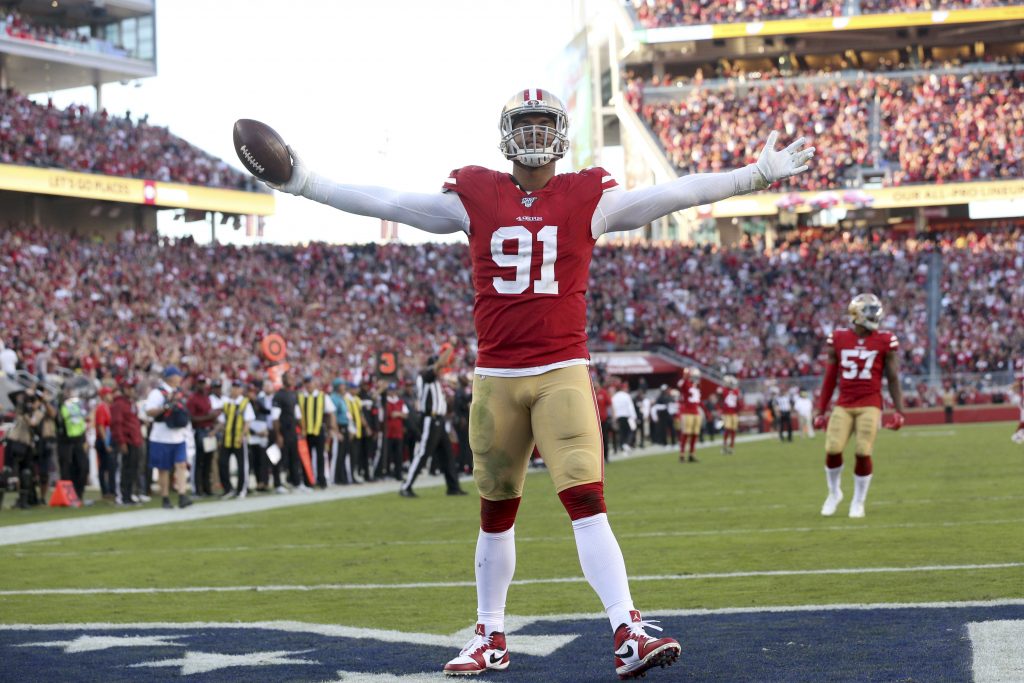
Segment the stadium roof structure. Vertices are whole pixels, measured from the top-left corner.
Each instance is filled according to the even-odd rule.
[[[5,85],[27,94],[56,91],[70,88],[94,86],[155,76],[157,72],[155,42],[155,0],[106,0],[100,3],[89,0],[20,0],[15,9],[34,24],[77,31],[83,40],[68,40],[51,36],[46,39],[35,39],[28,31],[24,36],[0,32],[0,52]]]

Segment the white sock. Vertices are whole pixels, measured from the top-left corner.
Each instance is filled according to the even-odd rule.
[[[613,630],[623,623],[631,623],[630,611],[634,609],[630,593],[623,555],[608,522],[606,512],[585,518],[577,519],[572,522],[580,563],[586,578],[601,600],[608,616]]]
[[[827,483],[830,495],[838,496],[840,492],[841,477],[843,470],[843,464],[836,468],[825,468]]]
[[[478,622],[484,625],[486,634],[505,631],[504,620],[507,593],[514,574],[516,559],[514,532],[514,526],[503,532],[495,533],[479,532],[475,558],[475,568],[478,605]]]
[[[864,476],[856,475],[854,477],[854,490],[853,503],[864,505],[871,481],[873,475],[869,475]]]

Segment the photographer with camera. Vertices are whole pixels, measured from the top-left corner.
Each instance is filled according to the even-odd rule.
[[[34,442],[34,430],[42,418],[38,397],[34,393],[30,394],[20,390],[10,397],[15,405],[15,418],[12,426],[5,434],[5,460],[13,475],[17,477],[18,485],[18,500],[13,507],[21,509],[28,509],[30,505],[30,495],[33,489]]]
[[[37,429],[38,438],[36,455],[37,459],[37,469],[40,491],[39,502],[43,504],[47,503],[51,468],[57,461],[57,443],[58,407],[54,397],[44,388],[40,387],[36,392],[39,399],[38,405],[43,415]]]
[[[186,442],[189,416],[180,387],[184,375],[176,366],[169,366],[163,370],[163,383],[151,390],[145,402],[145,412],[154,419],[149,435],[149,454],[151,466],[158,470],[158,483],[163,508],[168,509],[172,507],[169,495],[171,473],[173,469],[175,489],[179,493],[178,506],[183,509],[193,503],[187,494],[187,449]]]

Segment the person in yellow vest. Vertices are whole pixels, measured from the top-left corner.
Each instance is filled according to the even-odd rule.
[[[85,504],[84,492],[89,472],[89,467],[86,442],[87,414],[78,397],[62,390],[59,412],[59,425],[63,426],[58,431],[58,456],[61,478],[72,482],[79,499]]]
[[[219,459],[219,473],[224,492],[221,498],[245,498],[248,492],[249,474],[249,459],[248,448],[250,425],[255,419],[255,412],[250,400],[243,392],[243,383],[239,380],[234,380],[231,385],[229,397],[223,402],[221,415],[218,419],[221,431],[221,445]],[[230,474],[230,460],[233,455],[236,459],[237,473],[237,485],[232,488]]]
[[[350,458],[353,468],[362,476],[364,481],[369,479],[369,463],[367,455],[363,449],[364,437],[364,427],[362,417],[362,401],[357,394],[358,382],[350,381],[344,397],[348,409],[349,421],[348,426],[350,450]],[[353,483],[362,483],[357,479],[353,476]]]
[[[326,449],[326,436],[335,431],[334,422],[335,405],[326,394],[317,387],[315,377],[307,374],[304,378],[304,387],[298,398],[312,467],[316,486],[324,490],[328,485]]]

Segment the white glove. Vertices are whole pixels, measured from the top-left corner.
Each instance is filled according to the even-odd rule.
[[[306,196],[313,174],[304,163],[293,147],[289,146],[287,148],[292,159],[292,171],[291,178],[285,183],[280,185],[267,181],[263,182],[272,189],[298,196]]]
[[[813,156],[815,147],[802,148],[807,140],[802,136],[782,150],[776,150],[775,146],[779,135],[777,131],[773,131],[769,135],[755,165],[754,186],[757,190],[764,189],[773,183],[805,171],[809,168],[808,163]]]

